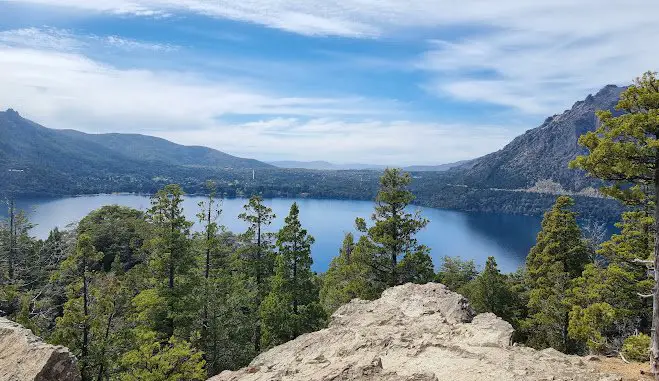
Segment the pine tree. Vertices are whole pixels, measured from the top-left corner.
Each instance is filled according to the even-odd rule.
[[[373,271],[370,265],[371,256],[364,244],[366,240],[363,236],[360,243],[355,243],[353,233],[346,233],[338,256],[332,260],[327,271],[324,275],[320,295],[323,307],[328,313],[332,313],[341,306],[356,298],[367,300],[371,300],[379,297],[379,288]]]
[[[173,337],[164,342],[159,341],[156,332],[141,328],[137,330],[134,340],[137,347],[123,354],[120,363],[122,370],[116,379],[123,381],[202,381],[207,377],[204,368],[205,363],[200,352],[194,349],[187,341]]]
[[[654,241],[653,258],[649,262],[654,268],[655,289],[659,289],[659,80],[656,73],[647,72],[623,92],[617,105],[622,114],[615,117],[611,111],[601,111],[596,113],[601,123],[596,131],[588,133],[579,138],[579,143],[587,148],[589,153],[576,159],[570,166],[586,170],[592,176],[612,182],[611,186],[603,187],[602,191],[606,194],[617,198],[628,204],[644,205],[651,209],[654,220]],[[655,292],[653,297],[651,369],[654,374],[659,374],[659,335],[656,331],[659,327],[659,292]]]
[[[209,312],[211,303],[221,303],[224,298],[213,291],[219,291],[213,275],[217,275],[214,269],[214,262],[220,251],[219,233],[221,229],[217,222],[221,212],[218,206],[215,198],[216,192],[216,185],[212,182],[208,182],[207,187],[209,194],[207,201],[199,203],[200,212],[196,215],[204,228],[203,234],[204,268],[204,280],[202,320],[201,325],[201,339],[204,351],[207,354],[211,344],[209,332],[211,326],[215,327],[214,317]]]
[[[568,338],[568,315],[571,307],[565,303],[572,280],[580,276],[589,260],[589,254],[587,244],[576,221],[576,213],[570,210],[574,203],[570,197],[560,196],[551,210],[546,213],[542,222],[542,229],[538,235],[536,244],[531,250],[527,259],[527,280],[530,291],[528,306],[529,317],[524,324],[529,335],[529,343],[536,348],[552,347],[564,352],[575,351],[575,343]]]
[[[67,294],[68,299],[64,306],[64,315],[58,318],[56,329],[53,335],[53,341],[59,344],[67,346],[76,353],[80,364],[83,380],[90,380],[89,363],[91,321],[92,317],[91,313],[92,296],[92,279],[102,255],[96,251],[88,235],[81,235],[78,239],[77,249],[74,254],[70,256],[63,262],[58,276],[66,279],[68,286]]]
[[[264,347],[277,345],[292,339],[303,333],[318,329],[322,326],[325,314],[320,305],[318,297],[318,292],[311,269],[312,262],[311,249],[314,240],[301,225],[299,218],[299,209],[297,203],[293,203],[289,214],[285,220],[285,224],[277,234],[277,244],[278,252],[276,269],[272,282],[272,289],[261,307],[261,316],[263,323],[263,334],[262,343]]]
[[[519,302],[511,288],[506,275],[502,274],[498,268],[495,258],[490,256],[487,260],[484,270],[472,281],[467,285],[465,295],[469,300],[472,307],[479,313],[490,312],[495,314],[505,320],[514,324],[518,316],[517,311]]]
[[[653,283],[647,276],[645,266],[637,261],[649,258],[652,254],[653,246],[651,230],[652,218],[642,211],[624,212],[622,222],[617,225],[621,232],[612,236],[610,240],[603,243],[597,253],[597,262],[587,265],[581,277],[576,280],[570,294],[570,301],[573,306],[570,315],[569,333],[571,338],[584,342],[592,353],[607,353],[620,350],[625,338],[634,334],[637,330],[650,333],[651,309],[647,299],[637,296],[651,293]]]
[[[151,237],[152,233],[151,228],[146,220],[144,212],[127,207],[116,205],[102,207],[91,212],[79,222],[77,232],[88,234],[98,251],[103,252],[103,271],[110,271],[112,264],[120,263],[124,271],[127,271],[137,264],[144,262],[145,256],[142,247]]]
[[[431,258],[429,254],[430,249],[423,245],[420,245],[416,251],[406,253],[398,265],[398,272],[401,283],[410,283],[423,284],[434,281],[435,277],[434,266]]]
[[[441,283],[448,287],[452,291],[462,293],[462,288],[475,279],[479,275],[473,260],[463,260],[459,257],[444,257],[441,265],[436,277],[437,282]]]
[[[247,243],[244,252],[244,257],[243,259],[246,263],[246,272],[248,276],[254,280],[256,289],[254,303],[252,310],[255,315],[254,331],[253,338],[254,348],[257,353],[261,351],[261,322],[258,316],[261,304],[269,291],[269,279],[272,275],[274,271],[274,254],[272,250],[272,235],[264,231],[276,216],[272,213],[272,209],[264,205],[262,197],[254,196],[249,199],[248,204],[244,206],[245,212],[239,215],[239,219],[248,223],[248,231],[242,236]]]
[[[154,322],[156,331],[160,332],[165,339],[175,334],[180,327],[183,331],[181,336],[186,337],[189,330],[198,315],[195,308],[197,297],[193,291],[196,283],[195,272],[198,263],[194,254],[191,250],[190,231],[192,223],[186,220],[182,210],[183,192],[179,185],[168,185],[153,196],[151,201],[152,205],[148,212],[148,217],[154,228],[154,238],[146,245],[151,252],[151,262],[149,267],[154,270],[155,289],[159,298],[165,303],[161,306],[152,306],[159,309],[159,317]]]
[[[377,271],[382,282],[388,286],[394,286],[401,283],[398,263],[400,258],[408,254],[428,255],[418,244],[415,235],[428,224],[428,220],[421,217],[419,211],[413,214],[405,210],[415,198],[408,188],[412,177],[398,169],[386,169],[380,180],[380,188],[376,198],[375,210],[371,218],[374,226],[368,227],[364,218],[357,218],[356,223],[357,228],[360,232],[365,233],[373,250],[372,266]]]

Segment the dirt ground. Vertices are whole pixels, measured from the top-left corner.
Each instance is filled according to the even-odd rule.
[[[649,363],[635,363],[637,362],[625,363],[619,358],[614,357],[610,358],[604,357],[597,357],[600,361],[588,361],[588,364],[604,372],[618,374],[623,377],[623,381],[648,381],[653,380],[653,377],[641,374],[641,370],[647,372],[649,369]]]

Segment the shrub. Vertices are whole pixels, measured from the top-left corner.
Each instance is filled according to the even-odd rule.
[[[650,337],[642,333],[637,335],[628,337],[629,338],[625,339],[622,347],[622,352],[626,359],[635,361],[644,362],[649,360],[650,354]]]

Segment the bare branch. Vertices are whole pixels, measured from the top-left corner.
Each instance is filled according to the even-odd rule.
[[[654,296],[654,294],[650,293],[652,294],[645,294],[637,293],[638,296],[642,298],[650,298]]]

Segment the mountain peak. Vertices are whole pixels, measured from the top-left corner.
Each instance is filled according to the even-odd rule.
[[[20,117],[20,114],[18,112],[11,108],[9,108],[4,112],[9,116],[16,117]]]
[[[603,104],[601,103],[609,104],[612,102],[617,102],[621,93],[627,88],[614,85],[610,84],[605,86],[597,92],[594,96],[591,94],[586,98],[586,102],[591,103]]]

